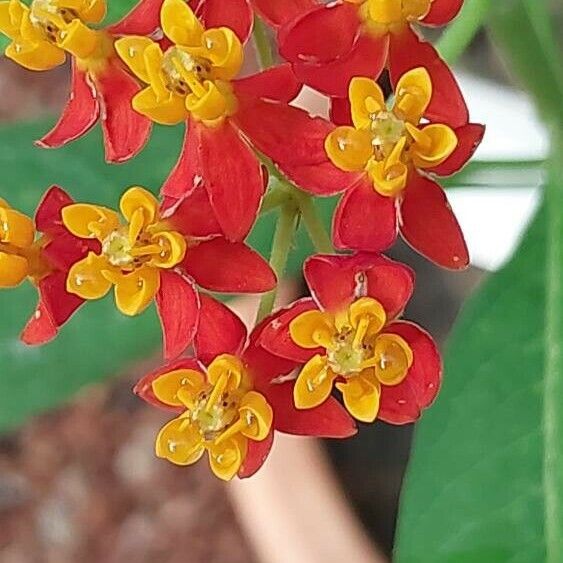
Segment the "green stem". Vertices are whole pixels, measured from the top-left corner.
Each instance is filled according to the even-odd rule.
[[[543,418],[545,438],[544,453],[545,526],[546,542],[546,563],[561,563],[563,556],[563,450],[561,446],[563,439],[563,409],[561,399],[563,395],[563,356],[562,352],[563,334],[563,283],[560,278],[563,264],[563,129],[554,137],[546,190],[548,221],[546,298],[546,347],[543,404]]]
[[[299,205],[304,224],[307,230],[309,236],[317,252],[328,254],[334,253],[331,239],[325,228],[325,227],[317,212],[317,210],[312,197],[305,194],[299,194],[298,199]]]
[[[441,55],[448,63],[453,64],[463,53],[469,45],[483,24],[488,11],[491,5],[491,0],[466,0],[460,14],[446,30],[441,37],[437,44],[437,48]]]
[[[271,253],[270,264],[278,279],[278,284],[285,272],[289,255],[297,227],[299,215],[299,208],[293,201],[288,201],[282,205],[275,232]],[[264,294],[260,302],[256,322],[258,323],[271,313],[274,307],[277,294],[277,288],[265,294]]]
[[[261,19],[257,15],[254,20],[254,28],[253,33],[254,43],[259,64],[262,70],[274,65],[274,55],[267,27]]]
[[[260,210],[260,214],[265,214],[279,207],[288,200],[288,195],[286,190],[281,187],[282,186],[277,185],[269,190],[267,194],[264,198]]]

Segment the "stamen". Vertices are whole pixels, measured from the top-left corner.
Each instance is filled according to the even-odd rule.
[[[368,329],[370,321],[369,316],[365,315],[360,318],[352,344],[352,347],[358,349],[362,347],[363,341]]]
[[[212,390],[206,405],[205,408],[205,412],[209,413],[213,408],[219,401],[224,392],[229,381],[230,376],[230,372],[224,372],[219,378]]]

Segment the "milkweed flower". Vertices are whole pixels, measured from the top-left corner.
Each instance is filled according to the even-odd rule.
[[[204,202],[189,197],[173,209],[163,210],[154,196],[142,187],[132,187],[121,197],[120,206],[123,221],[117,212],[104,207],[87,204],[75,204],[65,207],[62,212],[64,226],[78,238],[98,241],[98,248],[72,265],[68,273],[67,291],[86,300],[95,300],[103,297],[113,288],[117,308],[125,315],[134,316],[140,314],[155,300],[163,329],[165,357],[169,359],[179,356],[192,341],[200,323],[202,304],[196,285],[211,291],[245,293],[259,293],[270,290],[276,285],[276,278],[270,267],[262,258],[243,243],[227,241],[216,223],[205,218],[210,213]]]
[[[34,220],[14,209],[5,200],[0,200],[0,288],[14,288],[28,279],[38,290],[39,300],[36,310],[22,332],[21,338],[26,344],[33,345],[43,344],[55,337],[59,329],[70,317],[83,302],[80,298],[67,292],[65,288],[66,274],[72,262],[85,256],[89,249],[90,244],[71,235],[62,225],[61,208],[72,203],[72,199],[59,187],[54,186],[47,191],[37,209]]]
[[[71,90],[69,100],[58,122],[53,129],[37,142],[39,146],[50,148],[59,147],[82,136],[100,120],[103,129],[106,160],[113,162],[125,161],[135,155],[144,145],[150,132],[151,122],[131,109],[130,98],[141,89],[139,84],[128,72],[115,53],[113,44],[116,36],[125,29],[137,28],[139,33],[147,30],[133,24],[149,11],[155,0],[145,0],[123,21],[108,29],[93,29],[91,25],[100,23],[106,12],[106,0],[80,0],[70,3],[59,0],[33,0],[29,7],[18,0],[0,1],[0,31],[12,39],[5,52],[6,56],[27,69],[38,71],[49,70],[64,63],[68,55],[72,58]]]
[[[336,438],[345,438],[356,433],[355,423],[336,400],[330,398],[317,408],[306,411],[296,409],[293,404],[293,382],[286,377],[297,366],[296,362],[273,356],[256,344],[264,323],[255,328],[247,341],[246,329],[237,316],[224,306],[219,303],[222,312],[214,317],[221,330],[217,331],[213,324],[206,324],[199,333],[195,346],[197,354],[195,358],[185,358],[164,366],[142,378],[135,387],[135,392],[152,405],[175,412],[177,416],[161,429],[156,439],[156,455],[178,465],[185,466],[194,464],[207,453],[211,469],[216,476],[224,480],[229,480],[236,476],[243,478],[251,476],[262,466],[270,451],[275,431],[292,434]]]
[[[279,32],[280,52],[285,59],[293,63],[295,73],[301,81],[326,94],[338,98],[346,98],[348,85],[354,76],[363,76],[377,79],[384,69],[388,68],[392,84],[396,85],[403,74],[416,67],[426,67],[435,86],[427,111],[427,117],[457,127],[468,122],[468,111],[461,91],[451,71],[430,43],[420,38],[414,27],[418,25],[439,26],[444,25],[454,18],[462,6],[463,0],[339,0],[326,5],[311,1],[311,8],[302,15],[283,26]]]
[[[301,366],[294,388],[294,401],[298,409],[317,408],[329,399],[334,388],[341,393],[347,410],[359,421],[372,422],[377,418],[393,424],[404,424],[416,420],[435,398],[440,386],[442,368],[439,353],[431,337],[416,325],[398,319],[413,291],[414,275],[409,268],[379,255],[361,253],[352,256],[316,255],[305,261],[304,272],[312,297],[295,302],[264,327],[258,343],[272,353],[289,360],[300,362]]]
[[[160,124],[173,125],[186,121],[186,136],[178,162],[162,188],[163,196],[179,200],[200,186],[205,190],[225,235],[232,240],[240,240],[246,236],[254,223],[266,187],[260,163],[252,148],[254,138],[247,132],[242,115],[251,114],[254,103],[261,103],[272,116],[278,131],[283,131],[283,119],[277,119],[276,111],[296,96],[300,88],[288,64],[245,78],[238,78],[243,61],[243,47],[252,23],[251,10],[236,11],[219,0],[207,0],[199,4],[197,15],[183,0],[164,0],[159,20],[165,37],[160,43],[141,36],[124,37],[115,42],[118,53],[131,70],[147,87],[133,97],[132,104],[135,110]]]

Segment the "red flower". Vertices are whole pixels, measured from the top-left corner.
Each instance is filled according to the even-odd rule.
[[[0,199],[0,287],[9,288],[17,286],[27,278],[38,288],[39,301],[35,312],[25,327],[21,336],[22,341],[29,345],[37,345],[46,343],[55,337],[59,329],[70,317],[83,302],[80,298],[67,292],[65,288],[67,272],[73,262],[84,257],[92,245],[73,236],[62,225],[61,210],[64,206],[72,203],[72,199],[61,189],[54,186],[46,192],[36,211],[35,221],[13,209],[4,201]]]
[[[307,411],[297,410],[293,405],[293,383],[286,378],[297,366],[297,362],[273,356],[256,344],[265,323],[255,328],[247,342],[246,329],[238,317],[223,305],[213,301],[212,323],[202,322],[195,344],[196,357],[182,359],[162,367],[142,378],[135,387],[135,392],[150,404],[177,413],[177,417],[164,426],[157,437],[156,448],[157,455],[179,465],[191,465],[200,459],[207,450],[212,471],[220,478],[228,480],[237,475],[242,478],[251,476],[262,466],[270,451],[275,431],[299,435],[341,438],[353,435],[356,431],[353,421],[335,399],[329,399],[320,407]]]
[[[243,44],[247,40],[252,23],[252,13],[248,2],[238,0],[237,7],[219,0],[194,1],[196,12],[180,0],[165,0],[160,15],[161,25],[166,39],[158,43],[144,37],[128,36],[117,41],[116,46],[121,57],[136,75],[148,86],[133,98],[133,108],[156,122],[169,125],[186,122],[186,136],[178,162],[162,187],[162,196],[179,200],[199,187],[204,189],[224,233],[231,240],[241,240],[247,235],[255,221],[265,189],[266,182],[261,165],[255,153],[252,132],[246,127],[247,121],[257,119],[252,113],[255,104],[262,104],[268,111],[279,132],[284,129],[283,114],[278,117],[278,111],[297,95],[300,87],[288,63],[245,78],[237,78],[243,62]]]
[[[48,70],[62,64],[69,54],[72,60],[71,90],[68,102],[58,122],[53,129],[37,142],[40,147],[51,148],[59,147],[84,135],[100,120],[103,132],[106,160],[113,163],[127,160],[139,152],[148,138],[151,127],[151,121],[133,111],[129,101],[140,89],[139,83],[129,73],[115,53],[114,40],[123,33],[150,33],[154,31],[144,20],[159,8],[163,0],[142,0],[136,8],[120,22],[105,29],[92,29],[91,25],[99,23],[105,16],[106,7],[105,0],[99,0],[69,8],[58,0],[53,0],[47,5],[42,0],[34,0],[29,7],[17,0],[0,3],[0,30],[12,40],[6,51],[7,56],[24,67],[33,70]]]
[[[266,21],[273,27],[278,28],[302,15],[307,11],[318,6],[318,2],[314,0],[251,0],[255,11]]]
[[[93,300],[101,298],[113,288],[117,307],[123,313],[131,316],[140,314],[155,300],[163,329],[165,359],[172,359],[183,353],[192,341],[198,329],[203,306],[213,300],[202,302],[197,286],[210,291],[225,293],[259,293],[274,289],[276,282],[275,275],[265,260],[242,242],[226,240],[212,212],[205,191],[198,189],[173,207],[161,208],[153,195],[141,188],[136,187],[128,189],[121,199],[120,206],[125,222],[113,210],[89,204],[77,204],[66,206],[62,212],[64,226],[78,238],[97,240],[97,247],[79,260],[75,260],[70,267],[66,282],[67,291],[84,299]]]
[[[431,337],[416,325],[397,319],[411,296],[414,284],[414,275],[409,268],[379,255],[357,254],[352,256],[318,255],[309,258],[305,264],[304,273],[313,298],[302,299],[281,312],[263,328],[258,343],[270,352],[288,360],[299,362],[302,366],[294,388],[294,398],[298,409],[315,408],[329,399],[333,386],[342,392],[346,407],[355,418],[369,423],[377,418],[393,424],[404,424],[416,420],[435,398],[440,386],[442,368],[438,351]]]
[[[421,68],[407,72],[399,81],[393,108],[386,107],[381,90],[373,80],[355,77],[350,84],[350,98],[354,127],[337,127],[319,118],[312,118],[297,108],[284,107],[284,133],[269,127],[272,122],[267,111],[260,112],[260,105],[253,108],[254,121],[248,119],[246,124],[258,149],[286,163],[284,171],[290,179],[304,190],[320,196],[329,196],[345,192],[337,208],[333,222],[333,241],[338,248],[381,253],[393,244],[399,230],[407,242],[423,255],[441,266],[452,269],[463,269],[469,264],[469,255],[461,230],[442,189],[434,180],[433,176],[448,176],[459,170],[469,159],[479,144],[484,132],[484,126],[470,123],[454,129],[443,123],[420,121],[431,96],[432,84],[425,69]],[[352,121],[348,112],[346,122]]]
[[[424,117],[458,127],[468,122],[468,111],[460,89],[451,71],[432,45],[419,37],[412,24],[443,26],[456,16],[462,4],[462,0],[424,0],[408,2],[397,0],[339,0],[326,5],[317,5],[282,27],[279,34],[280,52],[285,59],[293,63],[295,73],[300,80],[316,89],[333,97],[346,98],[348,85],[353,77],[362,76],[377,79],[387,66],[393,86],[405,72],[417,67],[425,67],[431,75],[435,90]],[[291,5],[289,11],[294,14]]]

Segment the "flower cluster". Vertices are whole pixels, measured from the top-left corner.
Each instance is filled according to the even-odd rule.
[[[86,134],[100,120],[107,161],[116,164],[139,154],[150,135],[152,123],[186,127],[179,158],[156,197],[142,186],[129,187],[119,199],[119,211],[73,200],[59,186],[48,189],[32,220],[0,199],[0,287],[11,288],[27,279],[37,287],[40,302],[20,338],[29,345],[47,344],[80,306],[113,292],[116,306],[123,315],[137,316],[154,302],[162,324],[164,366],[141,378],[134,391],[149,404],[170,411],[172,418],[156,436],[156,455],[178,465],[191,465],[207,454],[212,472],[223,480],[253,475],[270,452],[275,432],[345,439],[356,432],[356,421],[404,424],[415,421],[436,397],[441,381],[441,360],[433,339],[415,324],[399,319],[415,287],[412,270],[381,255],[394,244],[399,233],[415,249],[439,266],[460,271],[470,263],[464,237],[437,178],[454,174],[470,159],[485,129],[470,122],[463,96],[449,68],[415,28],[447,24],[461,8],[462,0],[338,0],[330,4],[308,0],[144,0],[117,24],[100,28],[106,9],[105,0],[33,0],[29,6],[17,0],[0,1],[0,30],[11,39],[5,55],[28,69],[43,71],[72,60],[71,94],[58,124],[36,144],[52,149]],[[311,295],[273,311],[275,293],[300,216],[319,252],[306,260],[303,270]],[[271,25],[283,62],[249,75],[242,71],[255,16]],[[281,208],[270,264],[245,242],[260,213]],[[264,294],[255,327],[248,334],[245,325],[215,294]],[[314,116],[291,104],[305,84],[330,99],[330,120]],[[335,210],[330,244],[315,214],[314,198],[342,194]],[[392,91],[381,89],[388,75]]]

